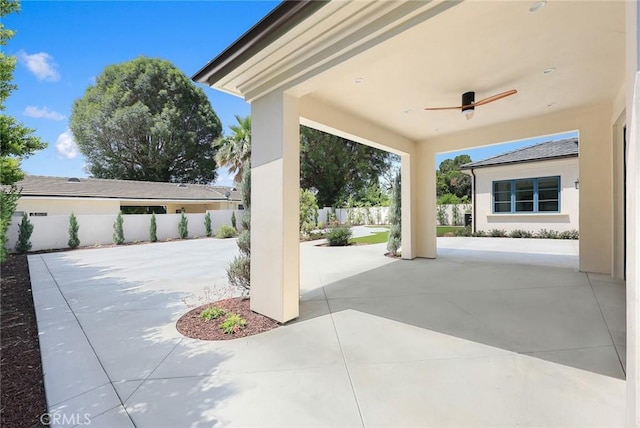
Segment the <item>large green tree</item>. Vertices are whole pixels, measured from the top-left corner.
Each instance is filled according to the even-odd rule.
[[[10,116],[4,114],[6,98],[18,87],[12,82],[16,61],[15,57],[4,55],[4,47],[13,36],[14,32],[4,27],[2,18],[11,13],[17,13],[20,9],[19,1],[7,0],[0,0],[0,58],[0,108],[3,112],[0,116],[0,184],[4,185],[0,191],[0,228],[1,238],[0,260],[4,261],[7,254],[5,247],[7,231],[19,197],[19,191],[14,184],[25,176],[20,167],[21,161],[37,151],[45,148],[46,144],[33,135],[34,130],[27,128]]]
[[[465,198],[469,199],[471,196],[471,180],[469,176],[460,171],[461,166],[472,161],[470,155],[459,155],[452,159],[446,159],[440,163],[439,168],[436,172],[437,188],[437,196],[441,197],[450,193],[460,199]]]
[[[70,121],[70,127],[80,150],[87,159],[89,173],[94,177],[101,178],[172,182],[208,183],[216,179],[215,149],[213,143],[221,134],[221,123],[212,108],[203,90],[197,87],[178,69],[168,61],[143,57],[106,67],[97,79],[95,85],[88,88],[83,97],[75,101]]]
[[[239,124],[230,126],[231,134],[227,136],[219,138],[215,143],[215,148],[217,149],[216,158],[218,165],[228,167],[230,173],[234,174],[234,181],[239,184],[242,180],[245,165],[250,165],[251,151],[251,116],[243,118],[235,114],[236,120]]]
[[[300,170],[301,188],[314,188],[318,190],[317,196],[318,206],[333,206],[343,203],[350,197],[357,198],[358,193],[377,183],[380,175],[390,167],[391,159],[390,153],[360,144],[349,140],[314,129],[302,126],[300,136],[301,165]]]

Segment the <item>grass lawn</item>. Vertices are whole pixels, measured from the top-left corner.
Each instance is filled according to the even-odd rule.
[[[446,235],[451,236],[453,236],[453,233],[457,230],[462,228],[462,226],[437,226],[437,237],[442,237]]]
[[[350,243],[361,244],[374,244],[383,243],[387,242],[388,232],[384,231],[385,232],[378,232],[372,235],[350,239]]]

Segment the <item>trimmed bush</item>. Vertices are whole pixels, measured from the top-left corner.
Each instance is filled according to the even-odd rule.
[[[507,237],[507,233],[505,230],[501,229],[493,229],[489,231],[489,236],[494,237]]]
[[[352,234],[352,230],[348,227],[337,227],[330,230],[327,236],[328,241],[330,246],[345,246],[349,245],[349,240]]]
[[[180,239],[184,239],[188,238],[188,220],[183,212],[182,214],[181,212],[181,217],[179,222],[178,225],[178,234]]]
[[[250,236],[251,220],[251,169],[249,164],[245,164],[242,183],[242,189],[244,212],[241,218],[242,232],[240,237],[237,242],[241,254],[232,261],[227,268],[227,275],[230,285],[240,289],[243,295],[248,295],[250,288],[250,248],[251,240]]]
[[[485,231],[479,230],[472,234],[473,237],[486,237],[487,235],[487,233]]]
[[[471,226],[467,226],[459,228],[458,228],[454,230],[454,236],[459,237],[471,237],[472,235]]]
[[[149,236],[150,243],[151,242],[156,242],[157,240],[157,223],[155,213],[152,213],[150,221]]]
[[[231,226],[226,225],[222,225],[216,234],[216,238],[222,239],[229,238],[236,236],[237,232],[236,229]]]
[[[30,242],[30,238],[32,234],[34,226],[30,221],[26,213],[24,212],[19,226],[18,239],[15,248],[18,253],[27,253],[32,247],[32,243]]]
[[[557,231],[544,229],[542,229],[536,234],[535,238],[545,239],[558,239],[559,235]]]
[[[204,218],[205,233],[207,237],[211,237],[212,235],[212,228],[211,217],[209,212],[207,212]]]
[[[249,232],[250,231],[244,230],[240,233],[237,243],[241,253],[246,255],[250,255],[251,251],[251,236]]]
[[[579,231],[574,229],[575,230],[565,231],[560,233],[559,235],[559,239],[579,240]]]
[[[509,237],[514,238],[533,238],[533,233],[529,231],[516,229],[517,230],[514,230],[509,233]]]
[[[235,256],[233,261],[229,265],[227,269],[227,277],[230,284],[231,285],[242,290],[244,294],[249,292],[250,286],[250,256],[246,255]]]
[[[123,228],[123,221],[122,214],[123,213],[119,212],[113,226],[114,230],[113,237],[113,242],[118,245],[124,244],[125,240]]]
[[[80,241],[78,235],[79,227],[77,219],[72,212],[69,219],[69,226],[68,231],[69,235],[68,246],[73,249],[78,247],[80,245]]]

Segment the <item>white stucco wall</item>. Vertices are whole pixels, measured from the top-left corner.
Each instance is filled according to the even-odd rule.
[[[573,158],[531,163],[524,163],[494,167],[479,168],[474,170],[476,177],[476,202],[475,223],[477,231],[488,231],[492,229],[503,229],[508,232],[518,229],[536,232],[541,229],[554,230],[559,232],[579,229],[579,190],[575,188],[575,182],[579,177],[578,157]],[[493,213],[492,185],[493,181],[514,179],[548,177],[546,176],[560,176],[560,184],[561,188],[559,213],[520,213],[516,214],[504,213]]]
[[[49,215],[41,217],[35,216],[29,218],[34,227],[31,239],[32,251],[67,248],[69,219],[69,215]],[[107,214],[105,215],[76,215],[79,226],[78,234],[82,247],[109,244],[113,243],[114,223],[118,214]],[[125,242],[148,241],[151,215],[141,214],[123,215],[123,225]],[[158,242],[178,238],[178,224],[181,214],[161,214],[156,216]],[[187,214],[189,238],[206,236],[204,224],[205,213]],[[212,230],[214,234],[223,225],[231,225],[232,210],[215,210],[209,211],[212,222]],[[7,233],[7,247],[13,249],[17,241],[20,218],[14,217]],[[235,211],[238,229],[243,211]]]

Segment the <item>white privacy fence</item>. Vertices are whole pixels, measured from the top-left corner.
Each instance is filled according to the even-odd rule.
[[[448,225],[455,226],[464,226],[465,214],[472,212],[472,204],[444,204],[442,205],[436,205],[436,219],[437,225],[442,226]]]
[[[318,222],[326,225],[330,222],[330,218],[333,212],[337,221],[342,224],[346,224],[359,225],[364,224],[371,225],[388,224],[388,215],[389,207],[374,207],[340,208],[335,209],[328,207],[326,207],[318,210]]]
[[[57,215],[55,216],[33,216],[28,218],[34,227],[30,240],[32,244],[32,251],[68,248],[69,215]],[[76,215],[79,228],[78,235],[81,246],[93,246],[113,243],[114,223],[118,215]],[[151,215],[143,214],[122,215],[125,242],[148,241]],[[178,224],[181,218],[181,214],[156,214],[157,234],[158,241],[178,238]],[[231,215],[235,212],[238,229],[241,224],[242,210],[211,210],[210,214],[213,234],[223,225],[231,225]],[[188,237],[201,237],[206,236],[204,223],[205,213],[197,214],[184,214],[188,221]],[[13,249],[17,241],[19,225],[21,218],[17,216],[12,218],[7,235],[7,247]]]
[[[29,218],[34,227],[30,240],[32,244],[32,251],[67,248],[69,221],[69,215],[56,215],[52,216],[33,216]],[[359,207],[357,208],[323,208],[318,211],[318,223],[322,226],[328,225],[333,215],[339,223],[355,225],[366,224],[371,225],[388,224],[389,207]],[[117,215],[76,215],[79,227],[80,246],[93,246],[113,243],[114,224]],[[141,214],[122,215],[125,242],[148,241],[151,215]],[[436,218],[438,225],[464,225],[464,212],[470,212],[472,205],[437,205],[436,210]],[[178,238],[178,226],[181,214],[156,214],[158,242]],[[211,217],[213,235],[223,225],[231,225],[231,215],[235,212],[237,226],[239,229],[244,210],[210,210],[209,213]],[[201,237],[206,236],[204,222],[205,214],[187,214],[189,237]],[[17,216],[12,219],[7,235],[7,247],[12,250],[17,243],[19,224],[22,218]]]

